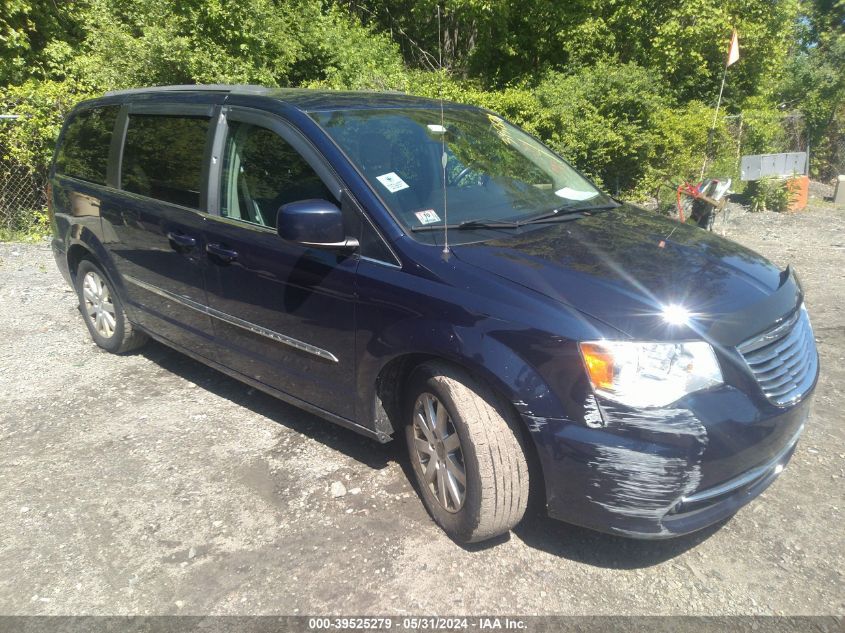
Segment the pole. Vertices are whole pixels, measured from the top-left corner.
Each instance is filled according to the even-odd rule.
[[[440,107],[441,143],[441,155],[443,198],[443,211],[444,245],[442,253],[444,259],[448,260],[450,252],[448,238],[447,184],[446,179],[447,160],[446,147],[446,132],[444,114],[443,89],[442,44],[441,11],[439,3],[437,9],[438,39],[438,68],[439,84],[438,84]]]
[[[806,137],[806,155],[807,153],[805,164],[805,175],[809,176],[810,156],[810,137],[808,128],[804,120],[805,133]],[[803,116],[802,119],[803,122]]]
[[[712,139],[715,129],[726,80],[726,76],[728,67],[728,63],[726,62],[723,73],[723,76],[717,102],[717,106],[715,111],[712,125],[708,137],[708,141],[703,164],[702,167],[699,180],[703,180],[706,169],[708,155],[710,148]]]

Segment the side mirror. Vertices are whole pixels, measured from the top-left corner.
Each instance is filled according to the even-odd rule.
[[[277,216],[277,232],[282,239],[309,247],[331,250],[354,251],[359,247],[358,240],[345,234],[341,210],[333,203],[320,199],[311,199],[285,204],[279,210]]]

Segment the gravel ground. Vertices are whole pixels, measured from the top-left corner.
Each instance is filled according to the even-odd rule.
[[[128,357],[108,355],[92,345],[75,306],[75,298],[56,270],[47,245],[0,245],[0,614],[475,614],[845,614],[845,543],[843,526],[845,337],[845,212],[818,201],[810,211],[798,214],[734,214],[716,229],[785,265],[792,261],[804,282],[824,367],[810,423],[789,468],[767,492],[725,524],[689,537],[663,542],[628,541],[530,515],[510,538],[465,549],[453,543],[431,522],[408,482],[397,443],[381,446],[270,398],[156,343]]]

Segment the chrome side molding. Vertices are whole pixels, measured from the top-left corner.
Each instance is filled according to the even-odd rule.
[[[207,315],[211,317],[302,351],[335,363],[339,362],[338,358],[329,351],[239,318],[195,301],[142,281],[129,275],[122,275],[126,281],[155,294]]]

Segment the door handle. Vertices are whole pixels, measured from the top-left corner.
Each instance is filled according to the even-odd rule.
[[[167,237],[170,242],[182,248],[189,249],[196,247],[197,242],[196,238],[180,233],[171,231],[167,233]]]
[[[206,250],[209,255],[211,255],[225,263],[229,263],[236,260],[238,257],[237,251],[227,248],[220,244],[214,243],[210,243],[206,245]]]

